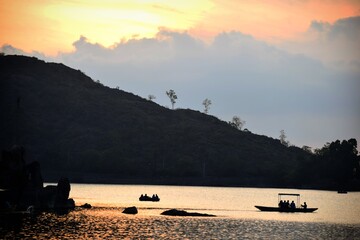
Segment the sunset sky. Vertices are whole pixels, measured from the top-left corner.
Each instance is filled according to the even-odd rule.
[[[0,0],[0,50],[8,54],[34,55],[47,61],[61,62],[73,68],[80,69],[88,75],[111,87],[117,87],[145,98],[150,94],[156,95],[155,102],[166,107],[170,105],[164,91],[174,89],[179,98],[176,107],[203,110],[201,103],[207,97],[213,102],[209,113],[227,121],[236,114],[246,121],[245,127],[255,133],[278,138],[282,129],[287,133],[289,142],[299,146],[321,147],[327,142],[354,137],[360,142],[360,0],[284,0],[262,1],[221,0],[173,1],[61,0]]]
[[[250,34],[258,39],[276,43],[286,40],[296,39],[302,33],[306,31],[313,20],[332,23],[341,18],[346,18],[360,14],[360,1],[330,0],[285,0],[263,1],[241,1],[237,0],[221,1],[200,0],[194,1],[160,1],[78,0],[30,0],[26,1],[18,0],[0,0],[1,21],[0,26],[0,44],[11,44],[26,51],[34,50],[53,55],[60,52],[73,50],[72,43],[82,35],[87,37],[89,41],[99,43],[105,47],[109,47],[123,39],[154,37],[162,27],[178,31],[186,31],[193,37],[208,41],[218,34],[225,31],[240,31],[246,34]]]

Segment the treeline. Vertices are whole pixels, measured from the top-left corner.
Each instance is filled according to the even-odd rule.
[[[360,176],[360,168],[359,164],[360,160],[360,156],[358,155],[357,144],[357,140],[352,138],[352,139],[340,141],[340,140],[325,144],[323,148],[315,150],[315,153],[310,164],[313,164],[312,170],[307,173],[309,180],[320,182],[320,181],[325,182],[331,186],[337,186],[339,190],[344,189],[351,189],[355,188],[359,186]]]
[[[200,148],[196,150],[190,148],[191,155],[186,148],[181,151],[174,149],[155,150],[150,157],[143,153],[137,159],[116,149],[103,151],[97,151],[93,149],[84,150],[70,157],[65,165],[64,160],[67,156],[59,154],[59,159],[54,158],[51,164],[56,164],[59,170],[68,171],[109,175],[112,180],[118,178],[118,180],[132,178],[151,179],[155,182],[160,179],[166,183],[166,179],[176,178],[181,179],[192,178],[198,184],[222,185],[225,181],[229,185],[248,186],[314,188],[337,190],[360,190],[360,169],[359,164],[360,158],[357,151],[357,143],[355,139],[341,141],[337,140],[327,144],[322,148],[309,155],[305,155],[295,146],[288,147],[293,157],[288,158],[270,152],[271,146],[268,151],[264,151],[261,159],[252,159],[252,154],[242,156],[243,160],[232,154],[221,154],[211,149]]]

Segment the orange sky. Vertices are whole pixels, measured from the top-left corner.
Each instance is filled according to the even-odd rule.
[[[134,37],[154,37],[158,31],[159,26],[181,31],[188,31],[191,35],[204,40],[209,41],[217,34],[224,31],[240,31],[266,41],[275,42],[296,38],[300,33],[306,31],[312,20],[326,21],[331,23],[340,18],[360,15],[360,1],[352,0],[310,0],[306,1],[296,0],[250,1],[227,0],[173,1],[160,0],[154,1],[139,0],[135,1],[101,0],[103,1],[87,0],[0,0],[0,46],[8,44],[26,51],[39,51],[53,56],[60,51],[64,52],[73,50],[72,43],[78,39],[80,35],[86,36],[90,42],[97,42],[107,47],[123,39],[128,39]]]

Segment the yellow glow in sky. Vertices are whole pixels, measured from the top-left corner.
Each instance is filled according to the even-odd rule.
[[[317,20],[333,22],[340,18],[359,15],[360,1],[344,0],[335,1],[329,0],[289,1],[285,0],[263,1],[216,0],[178,1],[168,1],[162,0],[150,1],[86,0],[0,0],[0,46],[8,44],[26,51],[36,50],[53,55],[60,51],[71,51],[73,42],[83,35],[91,42],[96,42],[108,47],[123,39],[129,39],[135,36],[140,37],[154,37],[160,27],[163,27],[179,31],[187,31],[195,37],[207,40],[224,31],[240,31],[268,41],[293,38],[297,33],[305,31],[313,19]]]
[[[196,22],[202,18],[202,12],[211,7],[211,3],[207,0],[197,1],[194,3],[183,1],[164,4],[169,1],[116,1],[106,0],[102,1],[76,0],[49,1],[39,0],[21,1],[17,0],[5,1],[1,0],[0,11],[1,16],[0,29],[0,45],[9,44],[28,51],[35,50],[42,51],[47,53],[54,54],[60,51],[70,51],[72,48],[72,43],[79,38],[80,35],[86,36],[91,42],[97,42],[105,46],[109,46],[123,39],[128,39],[135,35],[139,37],[151,37],[155,36],[160,26],[183,31],[194,26]]]

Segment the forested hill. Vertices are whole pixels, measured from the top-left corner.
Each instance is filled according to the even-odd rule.
[[[64,174],[72,181],[155,183],[168,184],[190,184],[260,186],[312,186],[313,182],[306,178],[304,170],[313,155],[296,147],[286,147],[278,140],[238,130],[213,116],[186,109],[170,110],[155,103],[118,89],[112,89],[94,81],[79,70],[72,69],[62,64],[44,62],[37,59],[23,56],[0,56],[0,104],[1,114],[0,137],[1,149],[8,149],[15,144],[24,146],[26,151],[25,160],[29,162],[36,160],[40,162],[45,181],[50,181]]]

